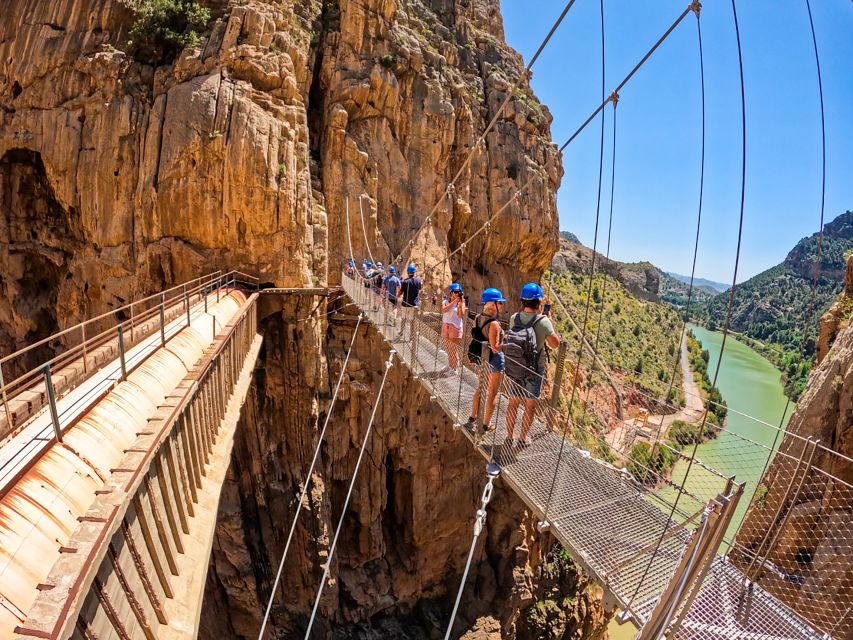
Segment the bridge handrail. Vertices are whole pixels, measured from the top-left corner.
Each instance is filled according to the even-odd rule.
[[[0,399],[5,415],[0,416],[0,423],[5,422],[0,428],[0,439],[4,438],[20,426],[13,418],[9,403],[22,393],[35,386],[52,371],[57,371],[82,357],[83,374],[69,386],[76,386],[100,367],[87,365],[87,356],[114,340],[118,343],[118,351],[123,355],[126,341],[130,346],[163,328],[167,320],[174,319],[177,309],[183,304],[188,312],[191,299],[200,300],[212,292],[242,284],[256,290],[260,288],[260,278],[235,270],[225,272],[218,270],[139,299],[71,326],[0,358]],[[65,350],[32,366],[22,367],[24,371],[9,381],[5,380],[3,366],[8,367],[11,362],[57,340],[65,340]],[[80,341],[72,345],[67,344],[76,334]],[[160,318],[149,327],[144,326],[159,314]],[[110,321],[105,329],[100,330],[105,321]],[[123,314],[128,319],[119,321]]]

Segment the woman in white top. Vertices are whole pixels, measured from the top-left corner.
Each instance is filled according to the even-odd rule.
[[[463,320],[467,311],[463,294],[462,288],[459,284],[454,282],[449,288],[449,296],[445,297],[442,306],[442,327],[441,331],[444,349],[448,354],[450,368],[455,372],[459,365],[461,343],[463,335]]]

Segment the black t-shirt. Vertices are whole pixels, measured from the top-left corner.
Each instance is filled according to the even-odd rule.
[[[419,295],[422,288],[422,280],[418,277],[411,277],[403,280],[401,284],[402,298],[402,302],[404,306],[415,307],[419,305]]]

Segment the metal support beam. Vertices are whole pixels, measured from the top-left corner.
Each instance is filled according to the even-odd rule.
[[[126,380],[127,374],[125,352],[124,337],[123,326],[120,322],[117,326],[117,331],[119,355],[121,374],[121,380]]]
[[[7,392],[6,392],[4,379],[2,371],[2,363],[0,363],[0,389],[2,389],[2,399],[4,406],[6,417],[6,419],[10,432],[13,428],[13,424],[11,419],[11,415],[9,410]]]
[[[161,345],[165,347],[165,318],[164,305],[162,301],[159,307],[160,330],[161,340]]]
[[[45,384],[52,424],[54,429],[56,438],[58,442],[62,442],[62,434],[58,414],[56,402],[55,391],[52,381],[50,366],[46,364],[43,369]]]

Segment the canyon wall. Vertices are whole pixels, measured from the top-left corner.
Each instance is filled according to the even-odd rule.
[[[214,17],[200,45],[185,49],[174,62],[151,68],[126,53],[134,3],[117,0],[6,0],[0,25],[0,350],[9,352],[61,328],[214,269],[242,269],[278,286],[303,287],[337,283],[339,262],[350,254],[387,261],[398,253],[426,268],[444,257],[521,190],[515,201],[445,267],[432,270],[427,286],[439,287],[458,277],[475,296],[487,284],[512,290],[545,270],[557,245],[556,191],[563,171],[549,132],[550,114],[534,97],[525,79],[488,136],[474,144],[523,69],[520,56],[505,45],[498,0],[341,0],[205,2]],[[322,626],[344,637],[430,637],[446,620],[470,540],[473,513],[484,481],[483,463],[405,372],[394,369],[385,393],[321,609]],[[247,403],[223,497],[205,604],[202,638],[255,636],[300,488],[356,320],[341,300],[294,295],[265,312],[263,361]],[[551,555],[552,541],[535,533],[535,522],[512,494],[499,486],[457,628],[469,638],[595,636],[603,633],[600,595],[564,558]],[[303,517],[272,617],[276,637],[289,637],[304,625],[386,358],[376,333],[360,327],[307,510]],[[453,190],[444,190],[471,152],[473,156]]]

